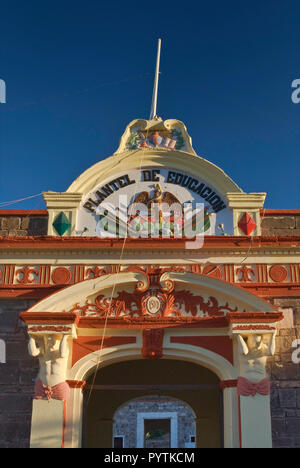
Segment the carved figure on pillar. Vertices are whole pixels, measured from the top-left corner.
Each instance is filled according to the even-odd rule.
[[[241,335],[237,335],[239,350],[239,361],[240,367],[237,385],[238,394],[244,396],[255,396],[256,394],[267,395],[270,393],[270,388],[269,379],[266,373],[266,364],[268,356],[274,355],[275,351],[275,334],[272,334],[268,345],[264,341],[264,335],[258,334],[249,334],[246,338]]]
[[[69,397],[70,391],[69,385],[66,381],[67,375],[67,369],[69,353],[69,346],[68,339],[71,335],[47,334],[43,335],[30,335],[30,338],[28,347],[30,356],[38,357],[40,366],[39,372],[35,386],[35,399],[49,399],[65,400]]]

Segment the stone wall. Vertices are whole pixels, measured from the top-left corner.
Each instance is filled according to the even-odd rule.
[[[292,353],[297,349],[292,346],[294,341],[300,338],[300,298],[283,298],[274,300],[274,305],[278,307],[284,313],[285,317],[284,321],[279,322],[279,328],[276,340],[276,353],[274,357],[270,359],[268,364],[271,381],[271,401],[272,423],[273,447],[283,447],[287,448],[300,447],[300,362],[298,365],[292,361]],[[296,347],[300,348],[300,344]],[[298,354],[300,358],[300,351]]]
[[[0,215],[0,236],[36,236],[47,235],[48,216],[46,210],[41,210],[40,214],[33,214],[33,210],[28,210],[28,213],[16,215]],[[262,236],[300,236],[300,216],[293,215],[273,216],[262,216]]]
[[[19,313],[31,306],[35,302],[30,300],[0,299],[0,339],[4,341],[6,345],[6,364],[0,363],[0,448],[20,448],[29,447],[32,401],[34,383],[38,370],[38,362],[30,357],[27,351],[27,344],[28,340],[26,334],[23,324],[19,321]]]
[[[114,419],[114,435],[125,436],[124,445],[125,448],[135,448],[137,439],[137,412],[152,412],[156,413],[169,412],[176,412],[178,419],[178,448],[184,448],[186,443],[190,442],[191,436],[195,436],[195,431],[194,414],[190,408],[184,402],[163,396],[149,397],[133,400],[120,408],[115,414]],[[164,441],[163,437],[160,441],[151,440],[147,443],[147,448],[167,447],[167,445],[161,445]],[[165,443],[169,437],[165,435]]]
[[[29,210],[28,215],[12,216],[0,216],[0,236],[36,236],[47,235],[48,217],[40,215],[41,216],[31,216]]]
[[[266,216],[262,218],[262,223],[261,227],[263,236],[300,236],[300,216]]]

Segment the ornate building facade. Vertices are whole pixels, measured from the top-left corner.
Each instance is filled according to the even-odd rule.
[[[164,447],[296,447],[300,445],[300,381],[296,339],[300,320],[300,210],[269,210],[264,208],[266,193],[245,193],[219,167],[196,155],[184,124],[180,120],[135,120],[128,125],[114,154],[90,168],[77,178],[64,193],[44,192],[46,210],[0,210],[0,339],[6,343],[6,364],[0,364],[0,419],[4,429],[0,435],[0,447],[99,447],[126,446],[122,420],[128,418],[136,428],[136,437],[130,446],[159,446],[160,436]]]

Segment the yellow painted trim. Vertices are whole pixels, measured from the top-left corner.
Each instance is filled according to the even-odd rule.
[[[80,193],[87,194],[102,182],[108,179],[113,178],[123,172],[152,167],[171,168],[182,172],[189,173],[202,180],[216,189],[219,193],[225,197],[228,192],[233,192],[242,193],[242,191],[220,168],[205,159],[195,155],[181,151],[172,151],[160,148],[153,148],[145,150],[141,149],[117,154],[97,163],[84,172],[71,184],[65,193]]]

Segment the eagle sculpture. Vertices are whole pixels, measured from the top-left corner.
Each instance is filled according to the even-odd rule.
[[[210,217],[212,213],[208,213],[209,207],[203,208],[203,222],[199,223],[199,218],[193,211],[188,219],[184,216],[184,207],[177,197],[168,191],[163,192],[159,184],[154,185],[154,193],[144,191],[136,195],[128,208],[129,219],[126,223],[119,215],[115,221],[116,235],[120,237],[132,236],[136,238],[137,232],[144,232],[147,237],[151,237],[152,233],[159,233],[159,235],[165,235],[169,233],[169,237],[174,237],[175,232],[180,235],[187,235],[188,232],[194,235],[208,231],[210,227]],[[106,234],[110,233],[109,225],[105,228]],[[169,213],[166,213],[166,205],[170,207]],[[172,209],[175,203],[179,209]],[[106,213],[105,216],[110,218],[110,213]],[[152,204],[157,210],[152,211]],[[100,219],[105,217],[100,215]],[[145,209],[141,208],[143,204]]]
[[[153,187],[155,188],[154,195],[152,196],[151,197],[149,192],[144,191],[140,193],[134,198],[133,203],[138,203],[143,204],[150,208],[152,203],[165,203],[169,205],[169,206],[175,203],[182,205],[181,204],[177,197],[173,195],[173,194],[169,192],[164,192],[163,194],[159,184],[157,184]]]

